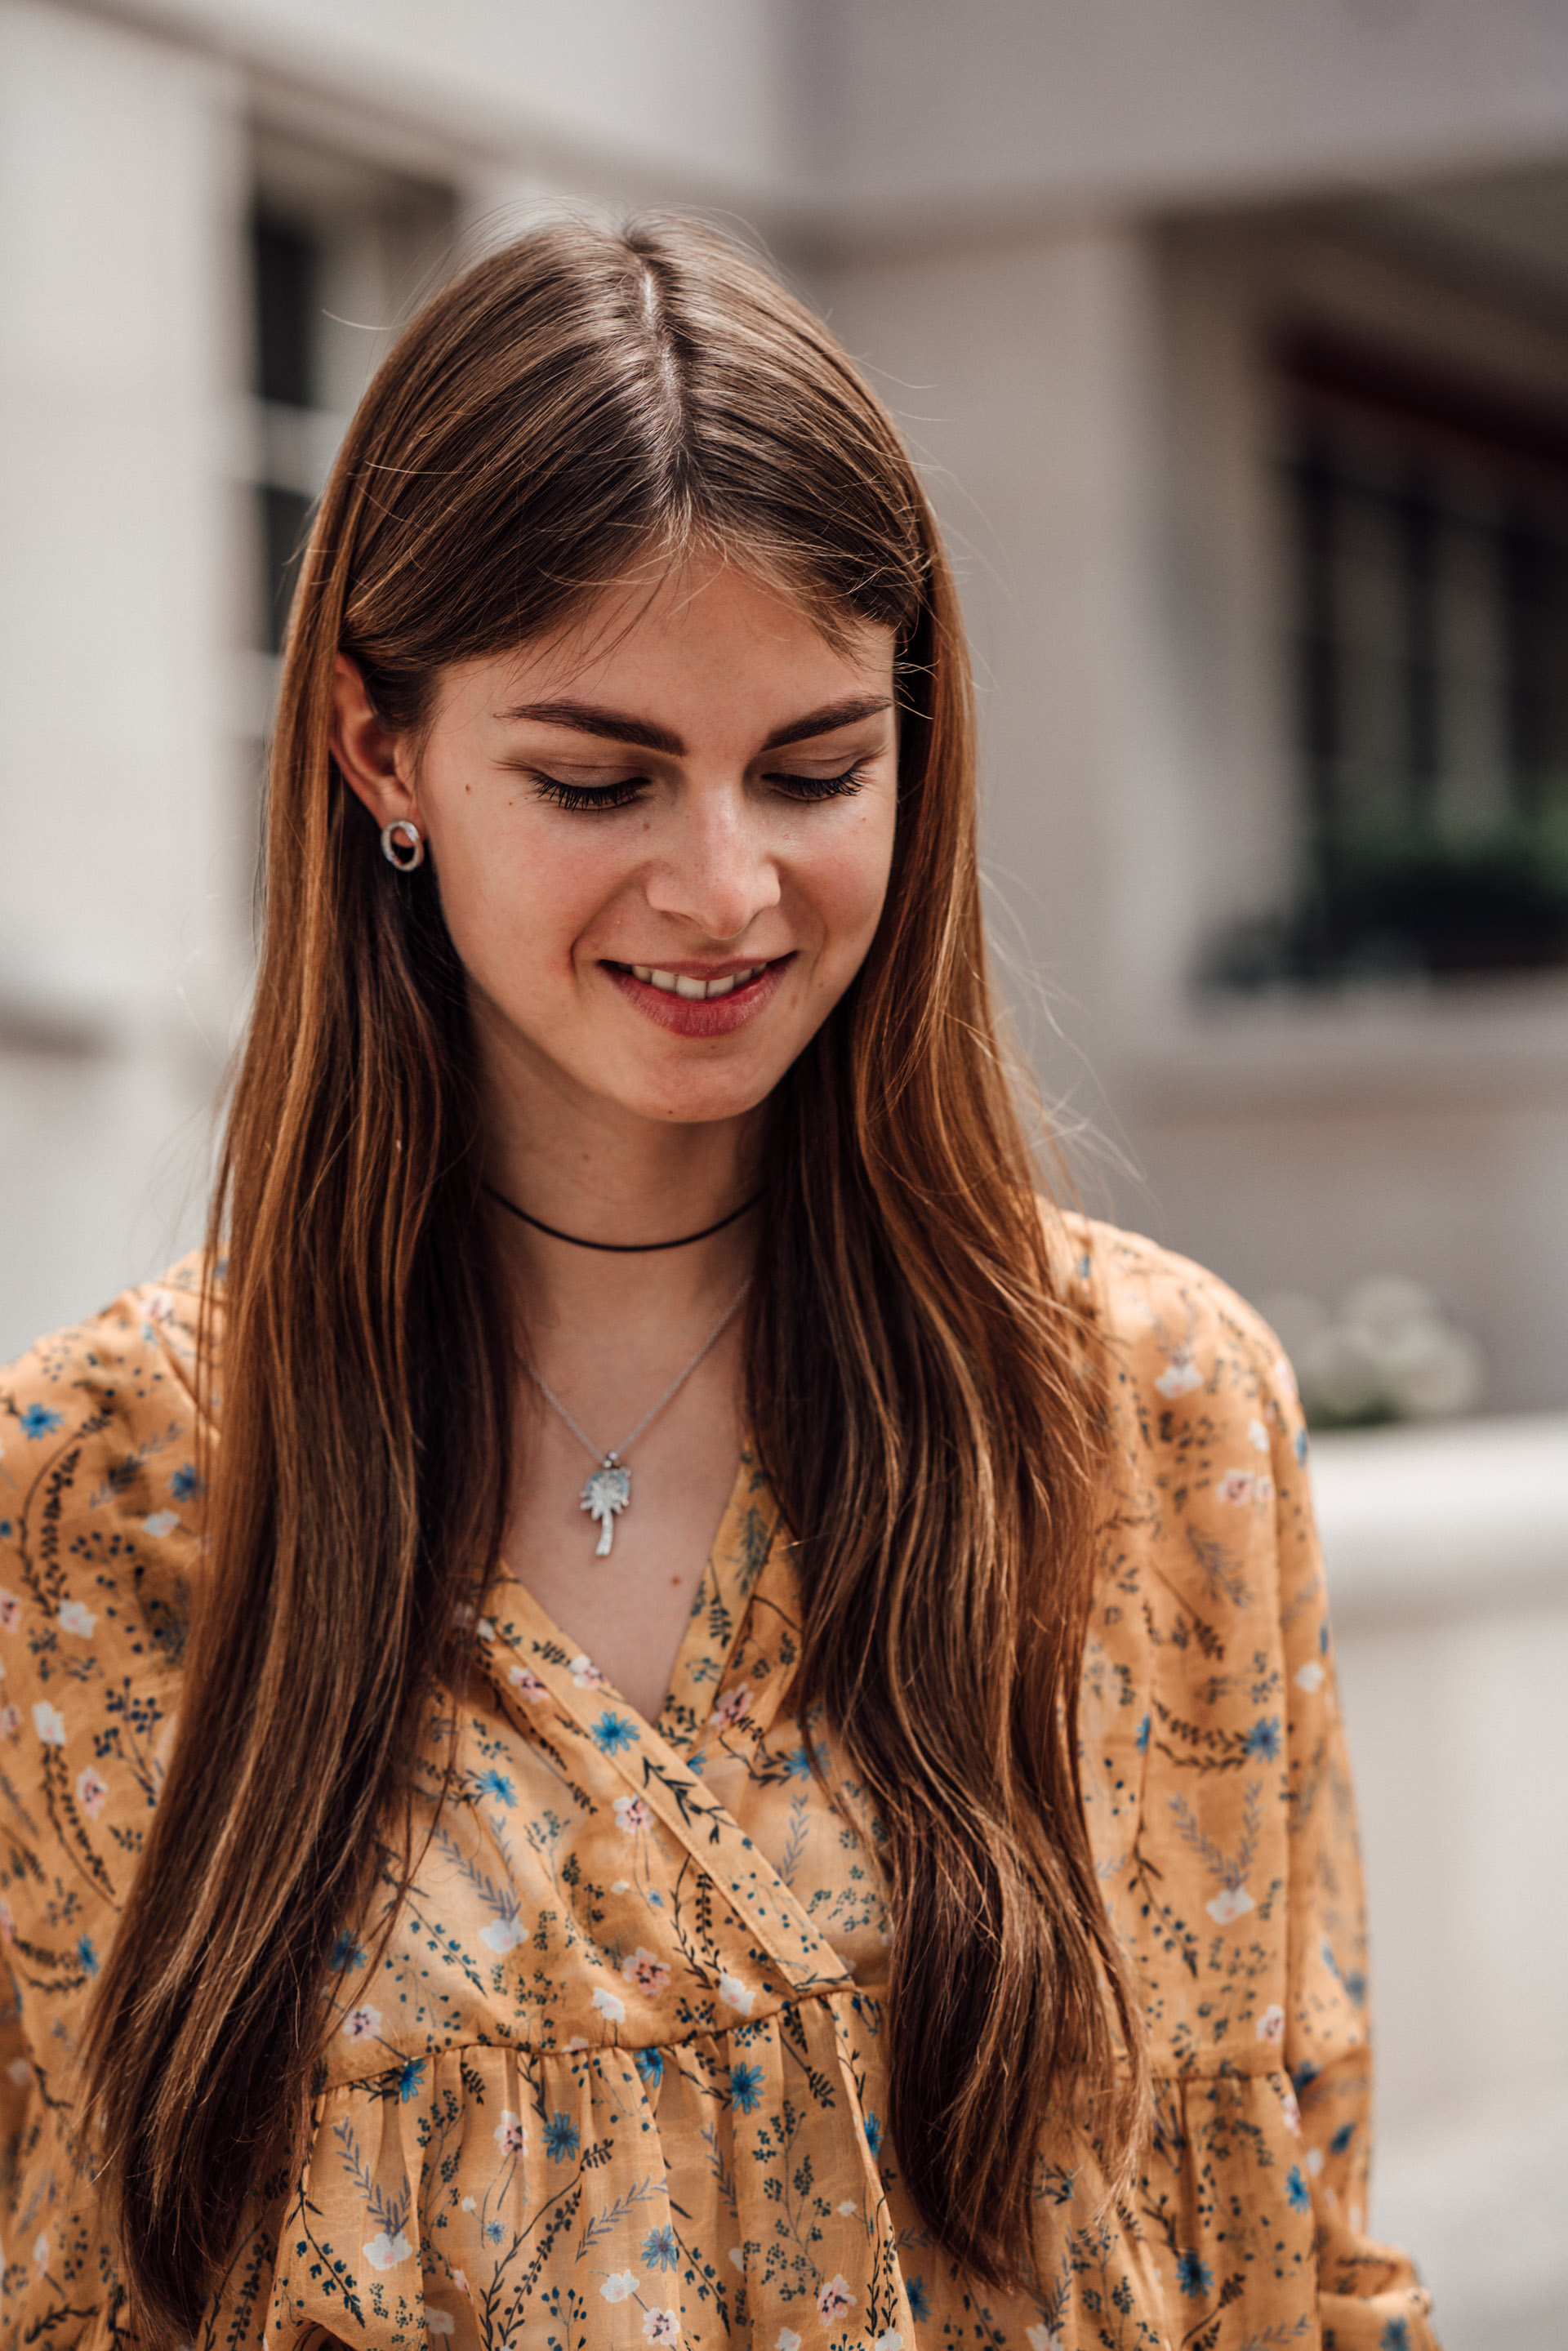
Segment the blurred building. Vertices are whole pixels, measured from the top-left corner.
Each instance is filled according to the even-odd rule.
[[[213,1094],[242,1014],[250,965],[262,746],[294,550],[346,414],[394,322],[464,248],[543,200],[695,204],[748,224],[831,319],[907,426],[958,551],[982,685],[992,912],[1022,1030],[1048,1085],[1108,1138],[1084,1188],[1259,1295],[1287,1289],[1331,1299],[1370,1275],[1422,1281],[1482,1346],[1493,1413],[1568,1408],[1568,8],[1541,0],[0,0],[0,1358],[162,1262],[198,1230]],[[1423,1902],[1385,1907],[1396,1981],[1430,1991],[1384,2018],[1388,2193],[1400,2221],[1466,2209],[1481,2159],[1534,2247],[1511,2287],[1430,2246],[1460,2290],[1454,2351],[1542,2344],[1568,2283],[1566,2232],[1528,2221],[1553,2163],[1567,2169],[1568,2029],[1535,1959],[1563,1906],[1463,1959],[1458,1886],[1490,1830],[1476,1817],[1462,1852],[1423,1849]],[[1568,1558],[1528,1588],[1428,1607],[1418,1573],[1345,1609],[1427,1677],[1403,1685],[1400,1738],[1480,1740],[1464,1676],[1485,1615],[1493,1715],[1533,1708],[1518,1818],[1560,1844],[1568,1753],[1538,1677],[1568,1668]],[[1395,1886],[1399,1749],[1378,1737],[1379,1683],[1346,1655],[1375,1849]],[[1530,2028],[1480,2033],[1489,1999]]]

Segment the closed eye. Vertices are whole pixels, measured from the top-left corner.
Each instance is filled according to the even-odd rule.
[[[781,772],[768,774],[767,782],[790,798],[808,802],[852,794],[865,783],[870,759],[862,756],[839,775],[821,778]]]
[[[606,785],[591,787],[572,784],[535,769],[531,778],[539,795],[570,811],[607,811],[626,806],[639,797],[647,779],[638,777],[621,779]]]

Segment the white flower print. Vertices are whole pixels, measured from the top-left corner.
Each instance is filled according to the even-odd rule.
[[[66,1727],[63,1716],[57,1708],[45,1701],[39,1701],[32,1708],[32,1716],[37,1734],[45,1745],[59,1747],[66,1742]]]
[[[1202,1385],[1204,1377],[1189,1353],[1179,1349],[1172,1354],[1166,1369],[1156,1378],[1154,1384],[1158,1393],[1168,1400],[1174,1400]]]
[[[602,2297],[612,2303],[619,2303],[633,2295],[637,2292],[638,2281],[635,2272],[628,2270],[610,2274],[601,2284],[601,2290]]]
[[[645,1798],[640,1795],[625,1795],[614,1799],[612,1808],[617,1825],[627,1834],[635,1834],[650,1828],[653,1824],[654,1815]]]
[[[643,2321],[643,2332],[645,2339],[655,2344],[678,2345],[680,2340],[679,2314],[672,2309],[653,2307],[646,2311]]]
[[[655,1994],[662,1991],[668,1980],[669,1969],[645,1949],[639,1947],[636,1951],[622,1962],[622,1972],[625,1980],[645,1991]]]
[[[1217,1923],[1223,1925],[1230,1923],[1255,1907],[1254,1899],[1244,1886],[1224,1887],[1204,1906],[1207,1913]]]
[[[179,1525],[178,1515],[172,1510],[164,1510],[148,1516],[142,1522],[144,1530],[147,1533],[160,1540],[172,1532]]]
[[[889,2328],[878,2333],[873,2341],[873,2351],[904,2351],[904,2337],[900,2329]]]
[[[1042,2324],[1029,2325],[1025,2331],[1030,2351],[1062,2351],[1061,2337],[1057,2333]]]
[[[841,2273],[837,2273],[821,2287],[817,2298],[819,2314],[824,2323],[830,2323],[849,2309],[856,2298]]]
[[[107,1784],[99,1772],[90,1766],[77,1776],[76,1793],[83,1811],[90,1817],[96,1817],[103,1809],[109,1792]]]
[[[22,1612],[20,1602],[9,1591],[0,1591],[0,1630],[8,1633],[16,1629],[21,1623]]]
[[[580,1653],[570,1661],[569,1668],[575,1686],[580,1689],[597,1688],[603,1685],[604,1677],[585,1653]]]
[[[1297,1687],[1309,1694],[1316,1691],[1322,1685],[1324,1679],[1324,1668],[1318,1660],[1309,1660],[1297,1670],[1294,1678]]]
[[[528,2130],[518,2115],[504,2109],[494,2134],[495,2139],[505,2155],[519,2155],[526,2151],[528,2144]]]
[[[624,2001],[617,1995],[601,1987],[593,1991],[591,2004],[598,2012],[612,2023],[623,2022],[626,2013]]]
[[[388,2268],[411,2258],[413,2250],[405,2232],[400,2229],[394,2236],[384,2230],[364,2244],[363,2250],[366,2259],[378,2270]]]
[[[35,2241],[33,2251],[33,2263],[35,2273],[41,2278],[48,2267],[49,2241],[47,2233],[41,2232]]]
[[[1314,2178],[1322,2173],[1324,2164],[1324,2157],[1321,2147],[1313,2147],[1309,2149],[1305,2157],[1306,2168]]]
[[[747,1715],[748,1702],[748,1693],[743,1685],[737,1685],[722,1694],[713,1706],[712,1718],[715,1723],[726,1729],[731,1728]]]
[[[622,1895],[630,1890],[632,1882],[622,1876],[612,1882],[610,1892],[616,1896]]]
[[[62,1629],[83,1637],[90,1635],[94,1630],[97,1620],[95,1614],[78,1600],[68,1600],[61,1603],[58,1608],[57,1620]]]
[[[507,1954],[524,1939],[525,1930],[519,1918],[514,1915],[495,1920],[482,1930],[480,1938],[488,1949],[499,1955]]]
[[[1294,2088],[1287,2080],[1281,2086],[1281,2102],[1287,2126],[1294,2136],[1300,2137],[1301,2130],[1301,2110]]]
[[[1275,2003],[1266,2007],[1257,2020],[1256,2032],[1259,2041],[1271,2046],[1279,2044],[1282,2039],[1285,2021],[1283,2008]]]
[[[508,1683],[525,1700],[536,1701],[548,1696],[547,1685],[529,1668],[520,1664],[512,1667],[508,1676]]]
[[[353,2042],[379,2037],[382,2021],[380,2011],[371,2006],[365,2004],[355,2008],[346,2017],[342,2029],[344,2036]]]
[[[1233,1468],[1226,1472],[1220,1482],[1218,1489],[1220,1499],[1228,1504],[1239,1506],[1250,1502],[1255,1489],[1252,1474],[1243,1469]]]
[[[755,1993],[729,1972],[723,1972],[719,1977],[717,1988],[719,1998],[742,2015],[750,2015],[755,2003]]]
[[[1270,1449],[1270,1439],[1268,1430],[1261,1420],[1254,1416],[1249,1421],[1248,1437],[1254,1449],[1266,1455]]]
[[[427,2304],[424,2313],[427,2330],[430,2335],[443,2337],[452,2335],[455,2331],[455,2319],[453,2314]]]
[[[727,2258],[732,2265],[738,2272],[744,2274],[746,2268],[746,2248],[742,2245],[736,2245],[728,2249]]]
[[[27,2085],[33,2078],[33,2067],[30,2060],[20,2057],[12,2061],[6,2069],[7,2075],[13,2084],[21,2086]]]
[[[776,2351],[800,2351],[801,2339],[799,2334],[785,2326],[780,2330],[777,2338]]]

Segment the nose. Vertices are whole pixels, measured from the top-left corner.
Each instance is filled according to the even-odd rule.
[[[738,783],[686,789],[643,883],[647,902],[654,911],[682,922],[713,942],[738,941],[757,916],[779,902],[780,885],[777,867],[760,820]]]

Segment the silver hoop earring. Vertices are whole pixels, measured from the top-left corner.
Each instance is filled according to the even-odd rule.
[[[394,820],[382,828],[380,838],[383,856],[399,872],[412,872],[423,862],[425,855],[424,841],[419,827],[410,820]]]

